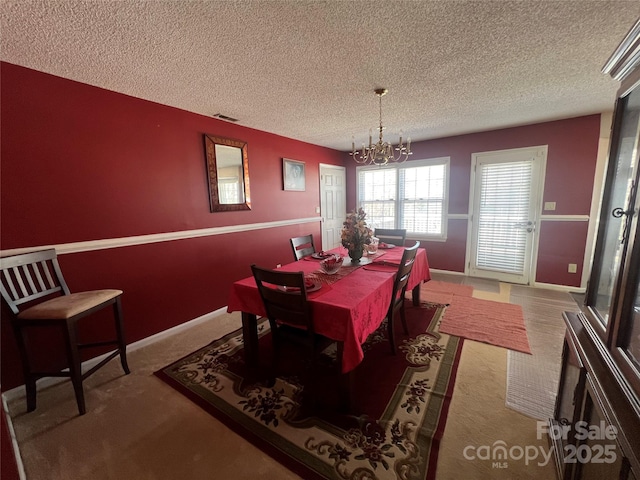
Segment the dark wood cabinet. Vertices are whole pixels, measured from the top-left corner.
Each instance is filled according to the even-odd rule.
[[[592,269],[584,303],[579,312],[565,312],[564,319],[567,327],[562,358],[562,367],[554,417],[550,422],[550,440],[554,448],[558,478],[565,480],[640,479],[640,222],[640,196],[637,191],[640,177],[640,21],[638,21],[605,66],[604,72],[621,82],[615,109],[608,163]]]
[[[584,393],[586,378],[586,370],[583,365],[573,340],[567,331],[564,342],[562,355],[563,361],[559,385],[560,389],[557,397],[554,418],[550,420],[550,435],[555,451],[556,469],[559,478],[571,478],[574,462],[564,460],[576,446],[575,432],[577,423],[581,420],[582,403],[584,398]]]

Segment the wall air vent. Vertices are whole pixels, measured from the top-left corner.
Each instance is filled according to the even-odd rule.
[[[233,122],[237,122],[238,120],[238,119],[230,117],[220,113],[215,113],[217,114],[212,115],[212,117],[221,119],[226,121]]]

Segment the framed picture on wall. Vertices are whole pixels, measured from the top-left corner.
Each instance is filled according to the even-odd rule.
[[[283,158],[283,180],[284,190],[295,191],[305,191],[306,184],[305,183],[305,163],[300,161]]]

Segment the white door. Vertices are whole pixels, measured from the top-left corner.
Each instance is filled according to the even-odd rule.
[[[341,245],[341,231],[344,219],[346,218],[346,171],[344,167],[336,166],[332,165],[320,164],[320,202],[322,222],[322,249],[326,251]]]
[[[546,164],[547,146],[541,146],[500,151],[477,153],[472,155],[472,177],[471,194],[468,263],[468,274],[472,276],[495,279],[507,282],[523,284],[531,284],[533,265],[537,242],[544,169]]]

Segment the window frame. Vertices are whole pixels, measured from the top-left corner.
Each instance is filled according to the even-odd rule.
[[[403,228],[398,224],[400,219],[401,203],[399,194],[400,190],[400,170],[410,168],[416,168],[428,166],[438,166],[443,165],[445,169],[444,176],[444,190],[442,202],[441,225],[441,233],[438,235],[407,231],[407,239],[444,242],[447,240],[448,226],[448,215],[450,172],[450,157],[438,157],[414,160],[399,164],[393,164],[382,166],[369,165],[356,167],[356,200],[357,208],[361,207],[362,203],[360,193],[360,174],[365,171],[388,170],[395,170],[396,174],[395,215],[395,224],[393,228]]]

